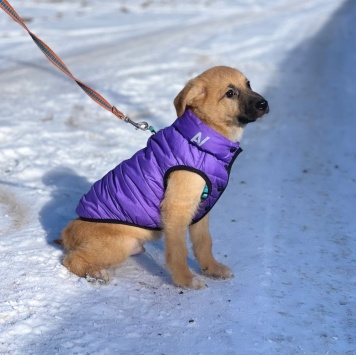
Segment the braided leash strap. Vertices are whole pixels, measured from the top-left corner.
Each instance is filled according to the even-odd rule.
[[[98,104],[107,110],[111,112],[120,119],[133,125],[138,129],[145,130],[150,130],[153,134],[155,133],[154,129],[145,122],[136,123],[131,120],[127,116],[112,105],[104,98],[98,93],[87,85],[76,78],[70,71],[65,64],[51,49],[48,45],[47,45],[33,33],[27,27],[24,22],[7,0],[0,0],[0,6],[12,19],[23,27],[29,34],[33,40],[39,48],[50,61],[59,69],[68,76],[73,79],[86,94],[93,100]]]

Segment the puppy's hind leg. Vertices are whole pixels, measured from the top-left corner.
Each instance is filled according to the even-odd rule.
[[[70,250],[63,260],[63,265],[68,268],[68,270],[81,277],[93,278],[107,282],[110,280],[110,274],[109,269],[125,261],[129,256],[137,253],[139,249],[138,243],[134,238],[118,236],[115,241],[109,240],[114,238],[103,238],[103,240],[97,239],[79,247],[74,250]]]
[[[118,225],[87,222],[77,220],[72,222],[71,226],[63,231],[62,236],[63,245],[67,248],[67,253],[64,258],[63,264],[68,270],[81,277],[88,277],[101,280],[105,282],[109,281],[110,275],[107,269],[119,264],[126,260],[131,255],[143,251],[143,242],[132,236],[132,230],[126,231],[127,227]]]

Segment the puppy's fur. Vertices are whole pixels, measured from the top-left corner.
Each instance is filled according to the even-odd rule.
[[[181,170],[172,172],[169,177],[166,192],[160,207],[161,211],[161,217],[165,239],[166,262],[175,285],[186,288],[200,289],[205,287],[205,283],[202,279],[191,272],[187,263],[186,231],[189,230],[194,252],[204,275],[209,277],[223,279],[233,277],[232,271],[226,266],[217,262],[212,254],[212,241],[208,225],[208,215],[194,225],[190,225],[201,201],[201,194],[206,183],[202,177],[193,172]],[[253,122],[269,111],[267,102],[258,94],[252,91],[248,81],[240,71],[227,67],[215,67],[208,70],[189,82],[173,101],[179,118],[188,107],[206,124],[230,140],[235,142],[239,140],[247,123]],[[143,245],[146,241],[160,238],[161,232],[130,226],[118,224],[88,222],[77,219],[69,223],[62,233],[60,242],[67,251],[62,263],[72,272],[82,277],[88,276],[108,281],[107,269],[121,263],[130,256],[144,251]]]

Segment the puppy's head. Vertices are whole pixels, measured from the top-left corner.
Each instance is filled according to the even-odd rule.
[[[236,141],[239,139],[246,124],[253,122],[265,114],[269,112],[268,102],[260,95],[252,90],[248,79],[239,71],[230,67],[218,66],[208,70],[188,82],[181,92],[175,97],[174,104],[179,118],[184,112],[188,108],[196,114],[203,122],[231,140]]]

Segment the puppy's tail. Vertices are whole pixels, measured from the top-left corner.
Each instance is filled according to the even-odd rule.
[[[53,241],[55,243],[61,246],[63,246],[63,242],[62,239],[57,239]]]

